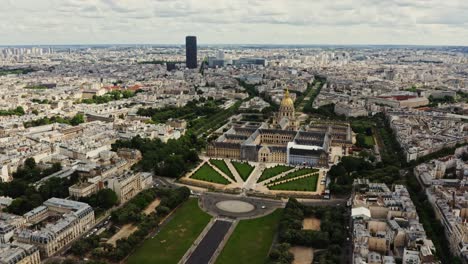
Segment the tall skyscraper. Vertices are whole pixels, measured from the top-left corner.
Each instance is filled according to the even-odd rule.
[[[186,66],[190,69],[198,68],[197,67],[197,41],[196,36],[187,36],[186,39]]]

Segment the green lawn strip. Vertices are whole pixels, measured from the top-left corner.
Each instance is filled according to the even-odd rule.
[[[176,263],[180,260],[203,230],[210,220],[211,216],[201,210],[198,206],[198,199],[190,199],[178,209],[176,211],[172,219],[164,226],[162,228],[161,232],[153,238],[148,238],[128,259],[127,264],[133,264],[158,263]]]
[[[292,180],[288,182],[282,183],[275,185],[271,185],[267,187],[271,190],[280,190],[301,191],[308,191],[312,192],[316,191],[317,187],[317,184],[318,174],[312,174],[314,175],[307,176],[303,178],[297,179]]]
[[[235,168],[239,174],[241,178],[245,181],[247,180],[251,173],[254,169],[254,167],[250,165],[246,162],[239,162],[231,161],[232,164]]]
[[[235,181],[235,178],[231,171],[226,164],[224,160],[210,159],[209,162],[214,166],[215,166],[224,173],[230,178]]]
[[[281,177],[270,182],[268,184],[276,183],[281,181],[294,178],[305,175],[318,172],[319,171],[318,169],[310,168],[303,168],[298,170],[297,170],[287,174],[282,177]]]
[[[290,170],[294,168],[293,167],[282,165],[277,165],[277,166],[269,168],[266,168],[262,173],[262,174],[259,179],[258,182],[261,182],[268,179],[276,176],[280,174]]]
[[[231,183],[219,173],[210,166],[209,164],[205,163],[191,176],[191,178],[204,181],[217,183],[225,185]]]
[[[271,246],[282,214],[281,213],[282,209],[278,209],[271,214],[260,218],[249,220],[244,220],[240,221],[222,251],[216,262],[218,264],[228,264],[251,263],[265,263],[268,259],[269,250]]]
[[[375,145],[374,139],[373,136],[365,136],[365,144],[371,146]]]

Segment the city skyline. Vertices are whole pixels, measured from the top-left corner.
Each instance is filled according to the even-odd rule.
[[[3,23],[0,44],[9,46],[18,45],[119,44],[133,43],[150,44],[183,44],[183,36],[190,35],[198,36],[200,44],[242,44],[328,45],[407,45],[464,46],[468,45],[468,4],[458,0],[446,1],[428,1],[412,0],[386,1],[382,3],[373,0],[349,1],[334,3],[295,1],[293,5],[282,0],[256,1],[188,1],[184,0],[172,1],[151,1],[147,0],[131,1],[96,0],[82,1],[73,0],[61,1],[51,0],[31,1],[5,1],[0,14],[8,23]]]

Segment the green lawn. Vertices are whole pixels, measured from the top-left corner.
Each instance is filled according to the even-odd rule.
[[[254,167],[250,165],[246,162],[237,162],[233,161],[231,162],[239,174],[241,178],[245,181],[247,180],[251,173],[254,169]]]
[[[209,182],[212,182],[222,184],[229,184],[230,182],[220,174],[212,168],[209,164],[205,163],[191,176],[191,178]]]
[[[177,263],[183,256],[211,219],[211,216],[201,210],[198,206],[198,199],[190,199],[177,210],[172,218],[154,238],[148,238],[128,259],[127,264],[164,263]]]
[[[249,220],[244,220],[240,221],[221,253],[216,262],[218,264],[228,264],[251,263],[265,263],[268,259],[268,254],[278,227],[279,221],[281,217],[281,208],[271,214],[260,218]]]
[[[276,176],[280,174],[289,170],[293,169],[293,167],[282,165],[278,165],[270,168],[266,168],[262,173],[262,174],[259,179],[258,182],[261,182],[268,179]]]
[[[318,172],[319,171],[318,169],[310,168],[301,168],[301,169],[291,172],[278,179],[274,180],[268,184],[294,178],[305,175]]]
[[[209,162],[214,166],[215,166],[229,177],[235,181],[235,178],[231,171],[227,166],[224,160],[210,159]]]
[[[312,192],[316,191],[317,187],[318,174],[312,174],[314,175],[307,176],[303,178],[294,180],[276,185],[267,187],[271,190],[279,190],[300,191],[308,191]]]
[[[374,139],[373,136],[365,136],[365,144],[369,146],[371,146],[375,145]]]

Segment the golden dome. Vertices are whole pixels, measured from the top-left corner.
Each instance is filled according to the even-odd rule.
[[[292,99],[290,98],[289,91],[290,90],[286,89],[285,90],[284,96],[281,102],[281,107],[294,107],[294,103]]]

